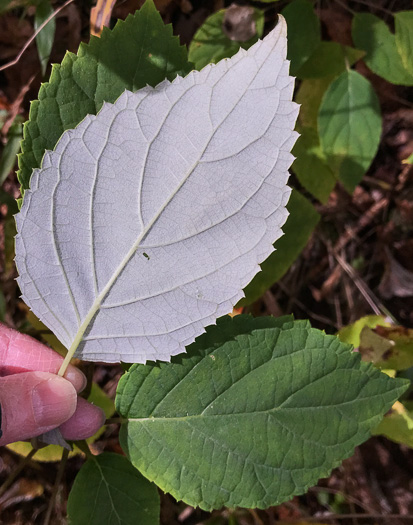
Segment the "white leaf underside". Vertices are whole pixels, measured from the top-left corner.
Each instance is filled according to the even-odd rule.
[[[293,159],[290,151],[297,137],[293,131],[299,107],[291,101],[294,83],[286,56],[286,24],[281,18],[279,24],[264,40],[228,59],[170,82],[165,81],[155,88],[148,87],[133,93],[127,91],[113,104],[105,104],[97,116],[88,115],[75,129],[64,132],[53,153],[47,150],[40,169],[34,171],[21,211],[17,217],[16,260],[23,299],[67,347],[77,347],[76,355],[88,360],[138,362],[165,360],[179,353],[221,315],[227,314],[243,295],[242,290],[259,270],[259,264],[268,257],[287,217],[286,205],[291,191],[287,186],[288,169]]]

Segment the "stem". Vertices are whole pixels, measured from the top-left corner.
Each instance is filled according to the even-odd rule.
[[[20,59],[26,50],[35,39],[36,37],[51,20],[61,11],[75,0],[67,0],[67,2],[57,9],[39,26],[35,32],[27,41],[15,59],[5,64],[0,67],[0,72],[18,63]]]
[[[121,424],[125,422],[127,420],[121,417],[113,417],[115,418],[110,418],[106,419],[105,423],[104,423],[105,425],[112,424]]]
[[[45,518],[43,524],[44,525],[49,525],[51,517],[55,507],[55,503],[59,487],[62,480],[69,453],[69,450],[63,448],[62,458],[60,463],[58,469],[55,482],[52,493],[49,503]]]
[[[90,450],[86,440],[82,440],[80,441],[76,441],[75,443],[78,448],[84,453],[87,459],[87,460],[94,459],[94,456]]]
[[[2,496],[29,462],[38,450],[39,449],[33,448],[26,456],[21,459],[19,464],[14,471],[10,473],[10,474],[3,484],[1,485],[0,490],[0,497]]]

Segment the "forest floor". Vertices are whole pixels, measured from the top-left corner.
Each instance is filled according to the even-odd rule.
[[[309,243],[285,276],[247,310],[256,315],[281,315],[291,312],[298,319],[310,319],[313,326],[332,333],[366,315],[390,312],[397,323],[409,328],[413,328],[413,166],[401,163],[413,152],[413,89],[391,84],[373,74],[362,63],[356,66],[370,79],[380,100],[384,123],[380,147],[375,159],[363,181],[351,196],[338,185],[326,205],[316,204],[321,220]],[[380,437],[374,437],[356,449],[355,454],[305,495],[265,511],[216,511],[210,514],[177,502],[167,495],[162,495],[161,524],[166,525],[227,524],[323,523],[349,525],[377,524],[396,525],[413,524],[413,450]],[[28,463],[18,477],[0,497],[0,522],[6,524],[39,524],[48,504],[57,473],[57,463],[39,463],[33,460]],[[18,114],[27,120],[30,101],[36,98],[42,80],[36,47],[32,43],[17,63],[0,72],[0,108],[9,115],[0,132],[3,144],[10,125]],[[227,5],[221,0],[160,0],[157,4],[166,22],[172,23],[183,44],[188,44],[194,33],[209,14]],[[412,9],[412,1],[336,2],[332,0],[317,2],[325,36],[347,45],[351,21],[347,7],[377,10]],[[89,2],[74,1],[58,14],[56,35],[51,58],[52,63],[60,63],[66,50],[76,52],[80,41],[88,39],[90,10]],[[15,280],[16,272],[6,259],[10,244],[5,220],[8,209],[6,203],[0,206],[0,265],[3,271],[2,288],[6,303],[2,309],[3,321],[18,329],[24,321],[26,313]],[[33,7],[24,14],[15,10],[0,17],[0,66],[14,59],[33,33]],[[67,468],[58,487],[53,524],[65,523],[67,496],[76,474],[84,460],[80,455],[68,460]],[[113,398],[122,368],[101,364],[93,367],[93,378]],[[117,439],[118,427],[110,424],[94,446],[95,451],[121,452]],[[5,447],[0,453],[0,482],[4,481],[19,465],[21,458]],[[118,1],[112,13],[113,18],[124,18],[142,5],[140,0]],[[266,22],[269,28],[286,2],[266,4]],[[19,187],[13,170],[3,184],[3,190],[17,198]]]

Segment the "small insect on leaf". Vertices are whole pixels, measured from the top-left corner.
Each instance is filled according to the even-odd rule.
[[[170,82],[165,80],[155,88],[146,87],[134,93],[125,91],[114,104],[105,104],[97,116],[89,115],[74,129],[65,131],[53,152],[46,152],[40,169],[35,170],[20,213],[17,217],[16,261],[23,298],[36,314],[69,349],[69,353],[89,360],[139,362],[166,360],[179,353],[220,316],[230,312],[243,295],[242,290],[260,269],[259,264],[268,257],[287,217],[286,205],[290,194],[287,184],[289,167],[293,159],[290,151],[297,138],[294,128],[299,106],[292,102],[294,80],[289,74],[285,20],[281,18],[276,28],[262,41],[228,59]]]

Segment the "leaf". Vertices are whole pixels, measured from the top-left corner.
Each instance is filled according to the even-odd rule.
[[[352,345],[356,348],[358,348],[360,344],[360,334],[364,327],[374,328],[377,326],[390,326],[389,324],[383,316],[372,315],[368,316],[365,316],[353,323],[340,329],[337,335],[342,342],[347,343]]]
[[[369,81],[355,71],[350,70],[341,74],[329,87],[324,95],[319,111],[319,117],[318,121],[320,142],[322,150],[327,157],[330,165],[337,174],[347,191],[352,192],[369,167],[377,151],[379,145],[382,125],[379,101]]]
[[[141,9],[134,16],[130,16],[124,21],[118,21],[113,31],[104,28],[101,38],[91,37],[89,44],[81,44],[77,55],[66,53],[61,65],[54,65],[49,82],[42,85],[39,94],[39,100],[32,102],[28,121],[24,127],[24,139],[22,143],[22,153],[19,157],[19,171],[18,175],[23,191],[28,188],[33,168],[38,168],[46,150],[52,150],[65,130],[75,127],[89,114],[97,114],[104,102],[113,102],[127,89],[135,91],[147,85],[155,86],[166,78],[172,80],[179,74],[189,73],[191,66],[187,60],[185,48],[179,45],[179,38],[172,36],[172,26],[165,26],[152,1],[147,0]]]
[[[293,164],[292,169],[296,175],[300,183],[318,199],[323,203],[327,202],[331,192],[334,188],[337,180],[327,162],[327,160],[320,147],[318,135],[316,130],[312,128],[304,128],[298,127],[300,135],[293,149],[293,153],[296,158]]]
[[[401,326],[381,326],[379,325],[373,328],[365,327],[361,330],[360,339],[360,345],[359,350],[364,360],[372,362],[377,367],[386,369],[405,370],[413,366],[413,329],[409,329]]]
[[[300,254],[306,245],[320,218],[320,216],[311,203],[302,195],[298,191],[293,190],[287,208],[290,214],[283,228],[284,234],[275,244],[276,251],[271,254],[261,265],[261,270],[244,290],[245,298],[240,301],[237,306],[244,306],[250,304],[259,298],[268,289],[275,283],[280,280]]]
[[[402,11],[395,13],[395,35],[396,45],[404,67],[411,77],[413,78],[413,11]]]
[[[54,40],[56,25],[56,21],[53,17],[36,36],[36,42],[43,77],[45,75]],[[42,0],[36,7],[34,23],[35,32],[46,21],[53,12],[53,8],[49,0]]]
[[[20,149],[20,143],[22,136],[22,129],[23,127],[21,123],[15,121],[11,126],[7,134],[7,142],[3,149],[0,161],[0,186],[2,185],[12,170],[15,166],[16,160],[16,156]]]
[[[39,318],[70,349],[69,356],[77,349],[77,356],[92,360],[144,362],[148,359],[164,360],[180,352],[216,318],[230,311],[242,296],[242,290],[259,270],[259,264],[268,257],[287,217],[286,205],[290,192],[286,184],[292,157],[290,150],[296,139],[294,128],[299,106],[290,101],[295,81],[287,74],[285,22],[281,22],[272,33],[247,51],[242,50],[234,57],[177,79],[171,85],[167,80],[155,89],[148,87],[133,94],[127,91],[113,105],[105,104],[97,117],[89,116],[75,129],[64,133],[54,152],[46,152],[41,169],[35,171],[21,211],[17,217],[16,262],[20,275],[18,281],[25,301]]]
[[[325,92],[336,76],[330,76],[313,79],[306,79],[301,82],[295,97],[295,101],[301,105],[299,117],[299,122],[303,127],[314,128],[314,132],[317,132],[318,114],[320,105]]]
[[[413,76],[404,66],[402,57],[399,52],[396,42],[396,37],[391,32],[385,22],[373,14],[367,13],[356,13],[353,19],[352,28],[352,36],[356,47],[363,49],[366,53],[364,60],[370,69],[376,74],[382,77],[391,83],[405,85],[413,85]],[[396,31],[397,29],[397,17],[396,19]],[[400,44],[402,39],[398,38]]]
[[[77,475],[68,499],[68,514],[71,525],[98,525],[127,524],[152,525],[159,524],[160,504],[159,496],[156,487],[143,478],[124,456],[111,453],[103,453],[98,456],[94,456],[85,463]]]
[[[401,402],[396,402],[393,406],[391,412],[386,415],[373,433],[375,435],[383,435],[394,442],[406,445],[413,448],[413,411],[409,411]]]
[[[357,49],[339,44],[335,42],[328,42],[322,41],[317,47],[307,61],[301,66],[297,72],[297,77],[305,79],[308,78],[318,78],[328,76],[337,76],[364,56],[364,52]]]
[[[294,0],[283,9],[282,13],[286,20],[288,29],[289,45],[287,57],[291,62],[291,74],[296,75],[300,68],[310,57],[320,44],[321,38],[320,20],[315,13],[313,4],[308,0]]]
[[[245,6],[236,6],[236,9],[249,9],[250,23],[253,29],[255,26],[255,35],[246,41],[231,40],[224,31],[223,28],[227,14],[231,8],[221,10],[211,15],[204,23],[195,34],[189,46],[188,55],[189,60],[194,63],[196,69],[200,70],[209,63],[216,63],[223,59],[233,56],[241,48],[248,49],[263,35],[264,20],[264,16],[261,10]]]
[[[354,448],[368,437],[370,432],[406,387],[406,381],[389,378],[370,365],[360,361],[360,356],[333,336],[311,328],[307,322],[259,318],[255,319],[240,315],[233,319],[225,318],[189,347],[187,355],[172,358],[171,364],[133,365],[120,381],[116,401],[117,411],[129,421],[121,427],[120,442],[133,464],[147,477],[176,498],[206,510],[226,506],[269,508],[302,493],[352,453]]]

